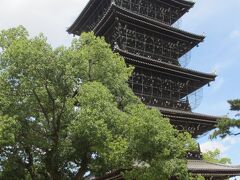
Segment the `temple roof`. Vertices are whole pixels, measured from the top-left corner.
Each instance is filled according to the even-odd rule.
[[[139,67],[143,68],[148,69],[151,71],[155,71],[162,74],[171,74],[171,76],[180,77],[178,78],[186,79],[191,81],[196,82],[196,86],[192,87],[189,89],[189,93],[191,93],[204,86],[212,81],[215,81],[216,76],[215,74],[205,73],[185,68],[175,65],[163,62],[162,62],[149,58],[135,54],[127,52],[117,48],[115,48],[115,51],[120,53],[120,55],[124,57],[125,61],[129,64],[134,65],[135,68]]]
[[[199,113],[197,113],[189,111],[184,111],[172,109],[164,108],[160,107],[158,108],[160,112],[169,117],[176,117],[181,118],[181,117],[187,120],[187,119],[192,120],[190,119],[198,120],[204,122],[208,122],[216,124],[218,119],[222,118],[221,117],[208,115]]]
[[[174,74],[176,74],[177,72],[178,75],[185,76],[191,79],[195,79],[195,78],[199,80],[204,81],[205,84],[202,85],[204,85],[208,83],[209,82],[214,81],[217,75],[209,73],[205,73],[194,70],[189,69],[179,66],[163,62],[159,61],[149,58],[135,54],[122,50],[119,48],[115,48],[115,51],[119,52],[128,62],[129,63],[137,66],[138,65],[143,65],[147,67],[150,67],[157,70],[161,70],[163,72],[162,70],[169,71],[170,73],[170,71]]]
[[[199,136],[204,134],[209,131],[216,128],[217,120],[221,118],[221,117],[214,116],[187,111],[178,110],[160,107],[157,107],[164,117],[169,118],[172,125],[173,124],[179,131],[180,129],[178,128],[182,128],[184,127],[187,129],[181,129],[187,131],[192,134],[193,137],[195,138]]]
[[[122,21],[124,22],[140,28],[142,27],[156,33],[163,34],[170,37],[175,39],[181,42],[188,42],[188,46],[185,47],[183,51],[180,52],[179,58],[188,52],[204,40],[205,36],[192,33],[182,30],[161,22],[133,13],[129,11],[116,6],[116,5],[112,4],[111,7],[104,16],[92,30],[96,33],[96,35],[104,36],[111,26],[113,26],[114,22],[118,21]],[[77,32],[68,30],[68,32],[78,35],[80,35],[83,30],[84,32],[84,27],[82,26],[77,28]]]
[[[217,177],[228,177],[239,176],[240,174],[240,166],[236,166],[226,165],[208,162],[204,160],[188,160],[187,163],[188,170],[194,175],[196,175],[200,174],[205,177],[210,177],[208,176]],[[123,176],[121,174],[122,171],[121,170],[117,170],[107,174],[105,176],[97,178],[95,178],[92,176],[87,178],[87,180],[124,180]]]
[[[145,21],[146,22],[151,22],[146,24],[152,26],[153,26],[158,29],[160,28],[168,31],[174,33],[179,36],[189,38],[196,41],[201,42],[203,41],[205,37],[201,35],[199,35],[182,30],[169,25],[146,17],[129,11],[115,5],[116,4],[111,4],[108,11],[107,12],[101,19],[97,26],[99,26],[100,25],[100,27],[95,27],[94,30],[98,29],[101,27],[100,23],[106,23],[106,21],[107,19],[108,20],[110,15],[112,16],[113,15],[112,11],[116,10],[119,12],[116,14],[124,16],[131,19],[135,21],[135,20],[139,22]],[[74,34],[79,35],[84,28],[82,25],[84,22],[84,10],[79,17],[73,24],[71,27],[69,27],[67,31]],[[106,18],[106,20],[104,20],[105,18]]]
[[[102,17],[100,21],[97,25],[93,30],[94,31],[98,33],[101,29],[104,24],[109,20],[111,15],[115,18],[115,14],[122,16],[126,18],[130,18],[129,20],[135,21],[135,23],[138,22],[143,23],[151,28],[160,29],[167,31],[174,34],[178,37],[182,38],[186,38],[190,41],[192,40],[194,41],[201,42],[204,40],[205,36],[199,35],[182,30],[169,25],[146,17],[131,12],[115,5],[116,4],[111,4],[106,14]],[[82,17],[85,15],[83,15],[79,17],[79,22],[77,19],[74,23],[67,31],[70,33],[77,34],[75,35],[80,35],[84,27],[80,25],[85,22],[81,22],[80,20],[81,19],[85,19]],[[115,11],[116,10],[117,10],[116,14],[111,12]]]
[[[94,8],[97,3],[99,3],[100,0],[89,0],[89,1],[83,10],[78,17],[74,22],[68,29],[67,31],[70,33],[76,34],[73,32],[75,32],[79,29],[75,29],[80,27],[78,26],[84,22],[84,18],[88,17],[90,14],[94,12],[95,8]],[[189,0],[157,0],[160,1],[171,6],[175,6],[181,8],[183,12],[182,12],[181,16],[183,16],[189,9],[193,7],[194,3],[193,1]]]
[[[201,42],[204,40],[205,36],[201,35],[199,35],[182,30],[178,28],[176,28],[165,23],[140,15],[129,11],[121,8],[122,7],[115,6],[113,3],[113,7],[114,5],[116,10],[117,9],[119,15],[124,16],[133,20],[134,21],[141,22],[139,23],[145,22],[146,25],[150,27],[159,29],[159,28],[170,32],[175,34],[180,37],[185,37],[196,41]]]
[[[97,23],[93,28],[89,29],[88,28],[86,23],[88,19],[88,17],[86,14],[82,13],[79,17],[74,23],[67,31],[72,34],[79,35],[83,32],[86,31],[94,31],[96,35],[100,36],[104,36],[106,32],[108,32],[110,27],[112,27],[115,23],[115,22],[120,20],[131,24],[137,27],[143,27],[148,29],[153,32],[163,34],[169,36],[178,41],[183,42],[187,42],[188,46],[187,46],[183,49],[182,50],[179,55],[179,58],[185,54],[204,40],[205,36],[199,35],[182,30],[179,29],[159,21],[131,12],[118,6],[114,4],[111,4],[105,14],[101,17]]]
[[[240,166],[223,165],[223,164],[212,163],[202,160],[188,160],[188,168],[191,173],[196,174],[200,174],[204,176],[235,176],[240,175]]]

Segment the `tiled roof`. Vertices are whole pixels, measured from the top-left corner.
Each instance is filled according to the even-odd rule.
[[[200,173],[203,175],[212,175],[210,174],[226,175],[235,176],[240,175],[240,166],[236,166],[226,165],[214,163],[209,162],[202,160],[188,160],[188,165],[187,163],[188,168],[191,173]]]
[[[172,109],[159,107],[157,108],[161,111],[160,112],[164,113],[179,114],[190,116],[200,117],[205,118],[216,120],[222,118],[220,117],[214,116],[198,113],[197,113],[189,111],[184,111]]]

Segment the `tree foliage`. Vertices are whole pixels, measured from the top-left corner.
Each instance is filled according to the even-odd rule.
[[[238,131],[240,130],[240,119],[236,118],[230,119],[232,118],[225,117],[227,118],[223,118],[218,121],[217,128],[211,136],[211,138],[217,138],[215,137],[220,136],[222,138],[226,137],[227,135],[231,135],[235,136],[240,135],[240,132],[235,132],[234,132],[232,128],[236,128],[237,130]],[[238,99],[234,100],[229,100],[228,102],[230,105],[230,110],[235,111],[240,111],[240,100]],[[238,115],[240,114],[236,114],[236,117],[240,116]]]
[[[204,160],[208,161],[209,162],[215,163],[226,164],[231,164],[231,160],[230,158],[226,158],[226,157],[221,158],[220,154],[221,156],[221,154],[219,149],[214,149],[216,150],[205,152],[207,153],[203,153],[203,156]]]
[[[0,162],[0,179],[52,179],[56,180],[67,179],[83,179],[86,174],[90,173],[99,176],[117,169],[128,169],[126,176],[130,179],[166,179],[172,175],[186,180],[187,174],[185,155],[186,151],[192,143],[189,134],[179,134],[170,124],[168,120],[162,117],[158,110],[145,107],[129,88],[127,82],[132,72],[133,68],[126,65],[123,58],[112,52],[110,47],[103,38],[95,37],[93,33],[83,33],[79,39],[74,39],[70,47],[52,48],[43,35],[31,38],[25,28],[21,27],[0,31],[0,151],[1,155]],[[148,166],[138,166],[139,162]]]

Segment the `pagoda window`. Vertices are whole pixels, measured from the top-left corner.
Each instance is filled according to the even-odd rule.
[[[147,2],[145,1],[141,1],[140,4],[140,14],[143,15],[147,16],[148,12]]]
[[[142,85],[141,84],[133,83],[133,91],[136,93],[142,94]]]
[[[159,21],[164,21],[164,8],[160,6],[156,6],[156,16],[155,14],[156,19],[161,20]]]
[[[143,88],[143,94],[151,94],[152,92],[152,86],[148,86],[146,84]]]
[[[162,96],[162,92],[161,89],[154,87],[153,88],[153,95],[152,93],[153,97],[156,97],[157,98]]]
[[[139,11],[139,0],[131,0],[131,10],[134,12],[138,13]]]
[[[153,37],[147,37],[146,40],[146,44],[145,45],[146,49],[144,49],[148,52],[153,53],[154,47],[153,49],[154,46]]]
[[[153,18],[154,20],[156,16],[156,10],[154,5],[152,4],[150,4],[149,11],[149,17]]]

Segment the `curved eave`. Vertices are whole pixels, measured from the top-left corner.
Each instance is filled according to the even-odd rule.
[[[186,124],[190,125],[191,124],[200,125],[199,128],[191,135],[195,138],[198,137],[216,128],[217,120],[221,118],[220,117],[212,116],[204,114],[196,113],[189,111],[184,111],[166,108],[158,107],[158,110],[162,113],[164,117],[169,118],[171,123],[174,125],[178,124],[182,124],[180,125]]]
[[[74,33],[79,29],[77,29],[83,22],[85,20],[88,18],[88,14],[91,13],[91,9],[93,6],[97,1],[98,0],[89,0],[89,1],[85,7],[74,22],[73,23],[67,30],[68,33],[76,34]]]
[[[207,85],[207,83],[215,80],[216,76],[217,75],[212,74],[204,73],[188,69],[178,66],[162,62],[157,61],[150,58],[145,57],[135,54],[130,53],[122,50],[118,48],[116,48],[115,51],[120,53],[119,54],[121,55],[130,63],[134,65],[143,65],[147,67],[155,68],[158,70],[162,70],[172,72],[175,74],[176,73],[182,76],[185,76],[192,79],[195,78],[196,80],[205,82]]]
[[[217,120],[221,118],[222,117],[213,116],[204,114],[196,113],[189,111],[185,111],[177,110],[166,108],[158,107],[160,108],[158,108],[161,113],[168,117],[172,117],[184,119],[189,120],[202,122],[214,124],[214,125],[217,124]]]
[[[107,12],[93,30],[98,33],[97,34],[102,31],[103,28],[104,30],[104,26],[110,19],[118,17],[126,20],[126,22],[131,22],[136,25],[137,24],[138,26],[145,27],[149,29],[157,32],[162,31],[162,33],[165,33],[169,35],[177,38],[183,40],[190,42],[193,41],[192,47],[194,47],[198,44],[204,40],[205,36],[199,35],[194,34],[183,30],[178,29],[161,22],[150,19],[144,16],[139,15],[123,9],[119,7],[114,4],[112,4]]]
[[[130,20],[131,20],[136,23],[137,22],[142,25],[150,27],[151,29],[162,30],[166,31],[175,35],[182,38],[187,38],[189,42],[190,41],[192,40],[198,42],[198,43],[203,42],[203,41],[205,38],[205,36],[199,35],[192,33],[176,28],[164,23],[152,19],[135,13],[129,11],[121,8],[115,5],[114,5],[117,11],[117,14]]]
[[[90,0],[78,17],[74,22],[67,30],[68,33],[76,34],[77,35],[81,33],[76,33],[82,25],[87,19],[94,11],[95,10],[92,10],[98,1],[96,0]],[[194,3],[188,2],[189,1],[179,0],[171,0],[172,3],[176,3],[184,6],[185,7],[192,7]],[[196,39],[199,39],[200,43],[202,40],[203,42],[204,36],[200,36],[189,33],[187,34],[190,35],[195,36]],[[166,27],[170,27],[174,29],[176,29],[164,23],[162,23],[158,21],[152,20],[153,21],[157,23],[159,23],[166,26]],[[109,8],[109,9],[113,6],[115,6],[121,9],[121,8],[115,5],[112,3]],[[142,17],[146,19],[150,20],[152,19],[139,15],[139,17]],[[130,11],[125,10],[125,11],[135,15],[136,16],[137,14],[129,12]],[[179,30],[180,32],[187,33],[187,32],[180,30]],[[166,1],[166,0],[163,0],[163,2]],[[167,0],[168,1],[170,0]]]
[[[69,33],[75,34],[75,32],[79,26],[80,25],[83,23],[86,18],[88,18],[89,14],[93,13],[94,12],[93,8],[96,3],[100,1],[98,0],[89,0],[89,1],[85,7],[74,22],[67,30],[68,34]],[[159,0],[168,4],[173,4],[171,5],[176,6],[184,8],[186,13],[190,8],[192,8],[194,4],[194,3],[189,1],[183,0]]]
[[[189,9],[193,7],[195,3],[193,1],[181,0],[169,0],[171,1],[167,0],[160,0],[163,1],[170,3],[169,2],[175,3],[174,4],[179,6],[182,7],[189,8]]]

